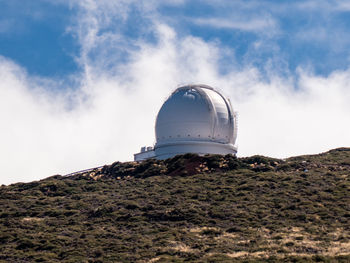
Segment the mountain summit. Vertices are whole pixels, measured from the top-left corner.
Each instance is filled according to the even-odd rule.
[[[284,160],[258,156],[239,158],[229,155],[224,156],[216,155],[201,156],[188,154],[165,160],[149,160],[142,162],[118,162],[70,176],[53,176],[43,180],[0,187],[0,262],[291,262],[350,262],[350,148],[339,148],[322,154],[293,157]]]

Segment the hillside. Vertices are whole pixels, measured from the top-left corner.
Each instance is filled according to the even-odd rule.
[[[240,158],[229,156],[211,156],[201,157],[189,154],[164,161],[149,160],[138,164],[133,162],[123,163],[118,162],[89,172],[68,177],[58,175],[36,182],[0,186],[0,262],[218,262],[350,262],[350,148],[341,148],[317,155],[295,157],[282,160],[259,156]]]

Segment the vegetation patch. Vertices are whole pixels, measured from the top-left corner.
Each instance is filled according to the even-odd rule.
[[[350,262],[350,149],[341,148],[317,155],[295,157],[282,160],[259,156],[240,158],[216,155],[200,156],[189,154],[162,161],[150,160],[139,163],[132,162],[116,163],[68,177],[56,175],[37,182],[16,184],[0,187],[0,262],[345,262]]]

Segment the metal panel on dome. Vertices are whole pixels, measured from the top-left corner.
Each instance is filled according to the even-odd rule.
[[[190,89],[179,89],[168,98],[159,111],[156,122],[156,139],[158,143],[171,140],[188,140],[192,139],[201,140],[205,138],[209,138],[212,134],[210,129],[212,121],[212,115],[210,106],[206,98],[201,95],[197,90],[189,88]]]
[[[213,129],[213,136],[215,139],[217,141],[229,143],[231,138],[230,134],[232,130],[230,126],[233,125],[233,117],[231,112],[230,107],[224,97],[217,92],[213,90],[204,89],[204,90],[208,95],[215,109],[216,116],[217,116],[215,124],[215,126]]]

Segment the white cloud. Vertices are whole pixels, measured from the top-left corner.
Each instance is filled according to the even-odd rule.
[[[275,21],[269,17],[261,18],[245,19],[240,20],[233,18],[199,18],[193,19],[193,23],[203,26],[208,26],[217,28],[222,29],[232,29],[246,31],[259,32],[265,30],[271,30],[275,31],[277,26]]]
[[[87,11],[81,12],[76,25],[70,29],[77,33],[83,50],[81,56],[83,73],[74,77],[80,79],[80,86],[74,90],[70,89],[53,92],[51,87],[59,84],[51,80],[44,80],[28,76],[23,68],[4,58],[0,60],[0,117],[2,121],[0,133],[0,164],[2,168],[0,183],[10,183],[20,181],[29,181],[45,177],[58,173],[62,174],[117,161],[133,160],[132,154],[138,151],[141,146],[154,143],[154,123],[157,112],[165,99],[178,84],[189,83],[203,83],[214,86],[230,97],[234,107],[239,113],[239,130],[238,140],[240,156],[259,154],[281,157],[309,153],[316,153],[340,146],[350,146],[350,122],[349,89],[350,71],[337,71],[326,77],[316,76],[304,69],[300,69],[297,77],[290,76],[282,77],[272,72],[269,80],[262,78],[258,69],[250,67],[239,70],[235,67],[224,75],[219,73],[220,59],[224,55],[219,43],[207,42],[192,36],[180,37],[174,29],[156,20],[151,24],[156,40],[150,43],[141,39],[131,41],[123,39],[118,30],[102,30],[109,23],[116,11],[112,5],[106,9],[96,11],[92,1],[87,1],[89,16],[85,17]],[[114,54],[114,43],[121,43],[120,49],[129,48],[124,44],[130,44],[139,48],[127,50],[129,55],[128,62],[122,63],[115,62],[115,67],[105,67],[104,63],[113,64]],[[92,53],[98,54],[97,59],[92,59]]]
[[[339,12],[346,12],[350,11],[350,1],[348,0],[330,0],[332,1],[327,1],[325,5],[324,4],[324,8],[327,8],[329,12],[329,10]],[[316,0],[315,2],[315,8],[317,8],[317,4],[319,4]]]
[[[350,113],[350,108],[347,103],[350,93],[347,87],[349,72],[343,72],[335,73],[326,79],[301,72],[297,85],[297,90],[287,82],[274,80],[268,85],[257,84],[252,95],[248,97],[244,103],[237,105],[240,112],[240,150],[243,155],[256,153],[280,157],[325,151],[332,148],[350,145],[350,139],[347,134],[350,130],[350,124],[347,120]]]

